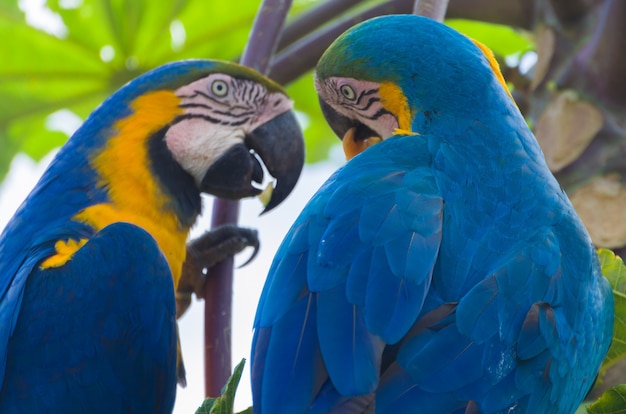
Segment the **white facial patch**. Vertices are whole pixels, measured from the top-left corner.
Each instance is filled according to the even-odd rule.
[[[165,135],[166,144],[175,160],[188,172],[195,178],[196,182],[200,184],[208,168],[230,148],[234,145],[243,143],[245,134],[242,129],[224,128],[214,125],[201,118],[188,118],[180,121],[170,127]]]

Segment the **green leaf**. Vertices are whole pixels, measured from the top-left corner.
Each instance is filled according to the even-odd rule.
[[[204,0],[173,0],[169,2],[158,2],[151,0],[81,0],[76,7],[60,0],[48,0],[47,6],[60,17],[67,30],[62,39],[28,25],[15,0],[0,0],[0,37],[11,40],[0,44],[0,146],[4,151],[0,159],[0,181],[4,175],[14,154],[20,150],[37,159],[64,142],[66,136],[46,129],[46,118],[64,107],[84,118],[109,95],[134,77],[166,62],[188,58],[236,59],[242,52],[261,0],[242,2],[208,2]],[[310,73],[290,85],[288,91],[296,102],[296,109],[307,117],[307,163],[327,159],[330,147],[339,143],[321,114]],[[498,54],[506,55],[530,48],[532,44],[521,34],[508,27],[461,20],[450,20],[446,22],[491,47]],[[291,12],[292,16],[318,3],[313,0],[295,0]]]
[[[327,159],[329,155],[329,151],[332,145],[338,145],[340,141],[328,125],[321,111],[314,86],[313,75],[312,71],[290,84],[286,89],[288,94],[295,100],[295,109],[306,116],[306,124],[303,131],[306,138],[306,163],[312,163]]]
[[[4,176],[13,157],[18,152],[24,152],[37,159],[63,143],[68,137],[46,128],[47,116],[61,109],[68,109],[84,119],[107,97],[124,84],[142,73],[167,62],[189,58],[204,58],[232,60],[241,55],[261,1],[229,2],[197,0],[174,0],[167,2],[148,0],[82,0],[75,6],[69,2],[58,0],[47,0],[46,6],[61,19],[66,29],[64,36],[57,37],[27,24],[23,13],[18,7],[18,0],[0,0],[0,37],[6,41],[0,42],[0,146],[0,182]],[[324,121],[318,117],[319,109],[304,108],[302,112],[312,111],[314,120],[311,128],[313,140],[309,160],[326,159],[329,143],[335,142]],[[316,0],[295,0],[291,11],[292,15],[316,4]],[[305,97],[295,99],[300,102],[315,98],[312,83],[306,83]],[[318,137],[326,136],[328,140],[319,147]]]
[[[534,49],[534,45],[526,35],[508,26],[494,24],[482,22],[459,19],[448,19],[445,23],[462,33],[488,46],[496,55],[503,56],[513,55],[525,52]]]
[[[0,124],[7,124],[20,117],[58,109],[76,102],[93,91],[102,89],[107,71],[96,53],[92,53],[32,27],[4,15],[0,13],[0,37],[13,40],[2,43],[0,50],[0,86]]]
[[[245,363],[245,359],[241,359],[243,360],[236,366],[232,375],[227,382],[222,391],[222,396],[215,398],[207,398],[200,407],[196,410],[196,414],[233,414],[234,401],[235,395],[243,370]],[[252,414],[252,407],[251,407],[238,414]]]
[[[626,413],[626,385],[622,384],[614,387],[604,392],[600,398],[586,407],[588,414],[622,414]]]
[[[600,376],[603,376],[608,368],[626,357],[626,267],[620,257],[615,255],[611,250],[605,249],[599,249],[598,253],[600,260],[603,275],[607,278],[613,290],[613,295],[615,307],[614,333],[613,340],[607,354],[600,371]]]

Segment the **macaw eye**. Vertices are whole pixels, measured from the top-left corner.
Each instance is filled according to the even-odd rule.
[[[226,82],[221,80],[215,80],[211,85],[211,90],[216,96],[221,97],[226,96],[228,92],[228,86]]]
[[[356,94],[353,88],[349,85],[343,85],[340,87],[340,91],[345,98],[349,100],[353,100],[356,98]]]

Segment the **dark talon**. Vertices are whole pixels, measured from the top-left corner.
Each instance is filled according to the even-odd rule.
[[[258,237],[255,237],[254,241],[254,244],[248,244],[247,247],[253,247],[254,250],[248,260],[247,260],[242,264],[237,267],[238,269],[243,267],[249,264],[257,255],[260,247],[260,243]],[[255,232],[256,234],[256,229]]]
[[[176,293],[177,317],[181,316],[191,304],[191,297],[194,292],[197,298],[202,298],[204,293],[204,287],[206,276],[206,270],[229,257],[238,253],[247,247],[253,247],[254,251],[249,259],[238,268],[248,265],[257,255],[260,244],[257,230],[249,228],[239,227],[232,224],[227,224],[208,231],[198,238],[191,241],[187,247],[187,257],[183,265],[181,276]]]

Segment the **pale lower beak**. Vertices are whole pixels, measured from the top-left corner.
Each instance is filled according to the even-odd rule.
[[[375,136],[369,137],[365,139],[361,140],[355,141],[354,137],[356,129],[356,127],[351,127],[353,128],[348,129],[342,138],[342,142],[344,153],[346,156],[346,161],[351,159],[362,152],[366,149],[382,141],[381,137]]]

